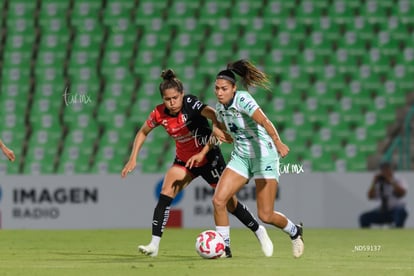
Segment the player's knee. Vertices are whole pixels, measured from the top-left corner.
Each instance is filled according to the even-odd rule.
[[[215,196],[213,196],[212,201],[212,203],[215,209],[221,209],[226,208],[226,203],[227,203],[226,201],[219,198]]]

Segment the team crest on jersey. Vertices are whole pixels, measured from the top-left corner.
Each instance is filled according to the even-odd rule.
[[[186,123],[184,122],[186,122],[188,118],[187,114],[182,114],[181,117],[182,122]]]
[[[164,119],[164,121],[163,119],[161,123],[163,126],[167,126],[168,125],[168,121]]]

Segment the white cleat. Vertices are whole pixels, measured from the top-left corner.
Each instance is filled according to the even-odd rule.
[[[148,256],[155,257],[158,255],[158,248],[151,244],[147,244],[149,245],[142,245],[138,246],[138,250],[143,254]]]
[[[301,223],[300,225],[296,225],[298,233],[298,235],[293,239],[292,240],[292,244],[293,256],[296,258],[298,258],[303,254],[304,250],[303,234],[303,228]]]
[[[268,235],[265,227],[261,225],[259,225],[259,229],[255,232],[256,236],[260,243],[263,252],[266,257],[271,257],[273,254],[273,244],[271,240]]]

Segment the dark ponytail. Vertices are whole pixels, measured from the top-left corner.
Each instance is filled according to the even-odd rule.
[[[161,96],[163,96],[163,92],[167,89],[171,89],[172,88],[177,90],[178,92],[183,93],[183,85],[181,81],[176,77],[175,73],[172,69],[168,69],[161,72],[161,78],[164,80],[160,83],[159,88]]]
[[[258,69],[257,67],[247,60],[242,59],[228,64],[226,69],[230,70],[240,76],[242,85],[247,89],[250,86],[254,87],[258,86],[263,88],[269,91],[269,80],[265,73]]]

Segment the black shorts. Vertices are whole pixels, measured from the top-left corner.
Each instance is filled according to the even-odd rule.
[[[206,157],[208,161],[204,166],[201,167],[185,168],[190,172],[195,179],[200,176],[210,184],[214,189],[218,182],[220,177],[226,166],[226,163],[219,147],[215,146],[207,153]],[[176,157],[173,164],[185,167],[186,163]]]

